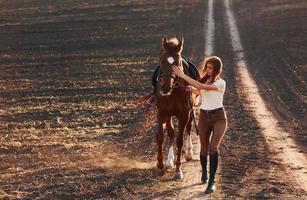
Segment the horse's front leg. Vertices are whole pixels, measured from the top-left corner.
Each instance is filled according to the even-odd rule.
[[[173,168],[174,166],[174,141],[175,137],[173,136],[175,136],[173,124],[172,119],[172,117],[170,117],[167,119],[166,126],[169,139],[169,148],[167,160],[166,165],[167,168]]]
[[[156,135],[156,139],[158,148],[157,161],[157,167],[160,169],[164,169],[163,154],[163,148],[164,136],[163,127],[165,123],[166,122],[163,122],[161,117],[158,117],[158,129]]]
[[[181,157],[183,142],[184,131],[187,124],[188,119],[186,118],[182,118],[184,119],[179,119],[179,133],[177,139],[177,153],[176,164],[175,179],[182,179],[183,177],[183,175],[181,167]]]
[[[186,134],[187,138],[185,145],[186,143],[185,147],[186,145],[185,152],[185,157],[186,161],[191,161],[193,156],[193,147],[191,135],[192,120],[193,120],[192,116],[191,115],[187,124],[186,130]]]

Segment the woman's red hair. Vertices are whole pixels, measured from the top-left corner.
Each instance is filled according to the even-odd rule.
[[[205,59],[203,64],[200,70],[200,82],[202,83],[206,83],[206,81],[211,77],[207,74],[206,70],[208,62],[209,63],[213,66],[213,72],[211,80],[209,80],[209,83],[213,83],[216,79],[221,73],[222,72],[223,64],[220,58],[216,56],[211,56]]]

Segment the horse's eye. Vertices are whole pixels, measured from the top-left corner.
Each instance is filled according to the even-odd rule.
[[[173,64],[175,60],[174,59],[173,57],[168,57],[167,59],[168,63]]]

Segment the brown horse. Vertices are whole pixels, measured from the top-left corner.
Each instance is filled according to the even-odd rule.
[[[191,92],[187,90],[186,86],[189,85],[184,80],[172,74],[172,66],[175,65],[183,67],[183,59],[181,55],[184,39],[179,40],[175,37],[170,38],[164,37],[162,40],[162,48],[159,60],[160,67],[156,86],[155,87],[155,93],[158,112],[158,128],[156,136],[157,144],[158,145],[157,166],[160,170],[165,168],[163,156],[164,128],[167,131],[170,143],[168,158],[166,163],[166,167],[173,167],[173,161],[174,157],[173,152],[173,147],[175,136],[173,123],[172,119],[174,115],[178,120],[179,128],[179,133],[177,137],[177,146],[176,167],[175,178],[179,179],[184,177],[181,168],[181,157],[184,138],[184,133],[187,132],[187,147],[185,151],[185,156],[187,161],[192,160],[192,145],[190,133],[191,130],[192,120],[191,108],[195,99],[194,95],[191,99]]]

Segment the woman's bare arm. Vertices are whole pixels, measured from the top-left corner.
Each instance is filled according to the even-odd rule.
[[[174,66],[173,67],[173,73],[178,76],[184,79],[185,80],[192,86],[199,90],[203,89],[208,90],[218,90],[218,89],[215,85],[211,84],[210,85],[208,84],[201,83],[191,78],[185,74],[183,73],[182,69],[178,68],[180,67]]]

